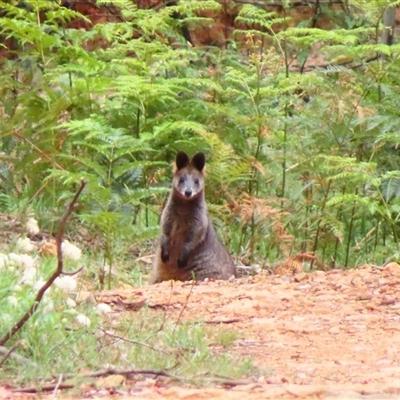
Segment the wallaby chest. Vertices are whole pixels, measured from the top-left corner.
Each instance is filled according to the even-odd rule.
[[[203,199],[197,202],[193,202],[189,204],[183,204],[180,202],[173,199],[168,203],[162,215],[161,223],[164,234],[168,236],[171,247],[181,246],[184,243],[190,240],[194,241],[201,240],[208,227],[208,217],[206,209],[202,203]]]

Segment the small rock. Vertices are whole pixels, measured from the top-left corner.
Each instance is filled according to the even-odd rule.
[[[329,333],[335,335],[340,333],[341,331],[341,329],[339,327],[335,326],[329,329]]]
[[[112,312],[112,308],[107,304],[105,303],[99,303],[96,307],[97,311],[103,314],[108,314]]]
[[[26,224],[26,228],[29,234],[34,235],[38,234],[40,231],[37,220],[33,218],[29,218],[29,219]]]
[[[82,314],[80,314],[76,316],[75,319],[79,324],[85,327],[90,327],[91,323],[90,319],[86,316]]]
[[[359,301],[371,300],[373,297],[371,293],[367,292],[363,292],[359,293],[356,297],[356,300]]]

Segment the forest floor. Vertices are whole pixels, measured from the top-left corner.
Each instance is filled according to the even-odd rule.
[[[382,268],[367,266],[352,270],[316,271],[308,274],[302,273],[292,276],[262,276],[244,277],[231,282],[174,283],[173,288],[170,282],[103,293],[111,304],[113,296],[118,299],[141,298],[152,309],[163,308],[173,317],[182,320],[202,319],[206,324],[221,324],[240,333],[240,339],[235,340],[228,350],[244,357],[252,357],[254,366],[265,372],[264,376],[248,376],[237,381],[225,381],[208,388],[195,388],[159,378],[132,381],[130,386],[125,384],[125,389],[114,394],[112,398],[152,399],[238,399],[242,400],[277,399],[400,399],[400,393],[400,266],[394,262]],[[107,398],[112,393],[104,391],[83,393],[80,398]],[[0,398],[27,398],[9,392],[0,388]],[[221,348],[214,351],[225,351]]]

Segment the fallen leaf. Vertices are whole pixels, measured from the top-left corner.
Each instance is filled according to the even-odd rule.
[[[100,378],[96,380],[96,387],[99,388],[104,388],[106,389],[111,388],[115,388],[120,386],[124,383],[126,379],[125,376],[121,375],[110,375],[103,378]]]

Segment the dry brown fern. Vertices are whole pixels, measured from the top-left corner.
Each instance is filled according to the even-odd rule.
[[[275,275],[293,275],[303,271],[303,262],[310,262],[315,263],[318,269],[323,268],[323,263],[320,262],[315,255],[308,253],[300,253],[296,255],[287,259],[278,265],[278,266],[275,270]]]
[[[285,255],[289,256],[294,238],[287,231],[284,222],[284,218],[287,213],[283,212],[281,206],[274,207],[273,205],[276,199],[257,198],[246,193],[243,193],[239,199],[230,199],[230,210],[240,218],[243,226],[251,223],[255,223],[261,229],[268,226],[273,233],[272,236],[274,241],[279,247],[279,251]],[[262,238],[256,238],[256,240],[262,240]]]

